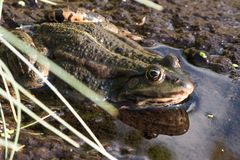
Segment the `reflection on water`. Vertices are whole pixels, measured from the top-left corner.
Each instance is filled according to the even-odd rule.
[[[154,108],[146,109],[138,109],[134,110],[126,108],[120,108],[119,111],[120,115],[119,113],[118,119],[119,119],[126,124],[136,129],[141,132],[141,133],[144,137],[149,139],[157,137],[159,134],[168,135],[179,135],[183,134],[187,132],[189,127],[189,121],[188,114],[185,110],[178,108],[160,108],[152,109]]]
[[[151,141],[152,143],[159,144],[165,144],[167,148],[169,148],[174,155],[174,159],[181,160],[193,160],[213,159],[211,160],[220,159],[235,159],[240,156],[240,101],[239,94],[240,96],[240,87],[236,84],[232,83],[232,80],[225,76],[214,73],[206,69],[201,69],[188,64],[180,55],[180,51],[173,48],[167,48],[164,46],[159,45],[158,47],[150,48],[165,54],[173,53],[180,59],[183,70],[187,71],[191,76],[192,80],[196,85],[195,91],[199,98],[199,105],[195,111],[189,113],[190,125],[189,131],[185,135],[173,137],[161,135]]]

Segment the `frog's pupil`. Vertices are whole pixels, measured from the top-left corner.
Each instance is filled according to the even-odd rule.
[[[161,71],[157,70],[153,69],[154,70],[150,70],[149,74],[152,79],[155,80],[158,78],[159,78],[160,72]]]

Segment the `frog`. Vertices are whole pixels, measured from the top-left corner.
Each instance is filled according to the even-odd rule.
[[[135,108],[160,107],[167,106],[180,103],[190,96],[194,89],[194,86],[188,74],[181,70],[181,66],[177,57],[170,54],[164,57],[159,56],[140,47],[136,47],[130,43],[126,42],[107,30],[103,29],[100,24],[88,23],[79,24],[68,22],[62,23],[45,23],[33,25],[27,33],[19,30],[14,32],[20,35],[19,37],[25,40],[31,41],[31,45],[38,49],[41,53],[47,56],[71,74],[84,83],[90,88],[102,95],[110,102],[118,104],[129,104]],[[44,85],[40,78],[33,73],[29,74],[22,74],[27,72],[23,71],[17,79],[22,79],[28,88],[36,88]],[[15,72],[20,68],[27,70],[19,60],[7,62],[11,70]],[[35,61],[31,62],[47,77],[49,73],[48,69],[39,64]],[[0,54],[1,58],[4,55]]]
[[[121,34],[119,36],[118,28],[113,24],[108,21],[104,17],[85,9],[79,9],[75,12],[65,9],[58,9],[54,11],[54,16],[60,16],[61,22],[47,22],[39,24],[34,24],[26,30],[18,29],[12,31],[25,42],[38,50],[42,54],[47,56],[60,66],[79,80],[98,93],[102,95],[109,101],[116,104],[126,104],[135,108],[162,107],[180,103],[189,97],[194,89],[194,85],[188,74],[182,71],[180,63],[177,57],[171,54],[162,57],[145,49],[133,40]],[[11,58],[3,48],[0,53],[0,57],[5,58],[8,65],[13,72],[16,78],[27,88],[39,88],[45,85],[42,79],[16,58]],[[61,82],[57,81],[50,75],[47,67],[39,64],[32,58],[27,57],[34,66],[42,73],[44,77],[48,78],[60,86],[64,86]]]

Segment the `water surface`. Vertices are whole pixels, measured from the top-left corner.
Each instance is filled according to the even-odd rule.
[[[150,141],[151,143],[164,144],[171,152],[175,160],[188,160],[229,159],[238,159],[240,156],[240,115],[239,117],[240,109],[240,88],[238,84],[232,82],[232,80],[226,75],[221,75],[213,72],[207,69],[200,68],[190,65],[181,55],[181,51],[177,49],[160,45],[157,46],[152,48],[150,48],[163,54],[167,54],[171,53],[176,55],[180,60],[182,68],[190,74],[192,80],[196,85],[195,93],[197,94],[199,100],[194,110],[189,113],[190,127],[187,133],[183,135],[174,137],[161,135]]]

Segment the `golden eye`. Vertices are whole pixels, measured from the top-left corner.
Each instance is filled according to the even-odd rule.
[[[146,78],[151,81],[161,81],[164,77],[164,70],[158,67],[154,66],[150,67],[149,67],[146,72]]]

